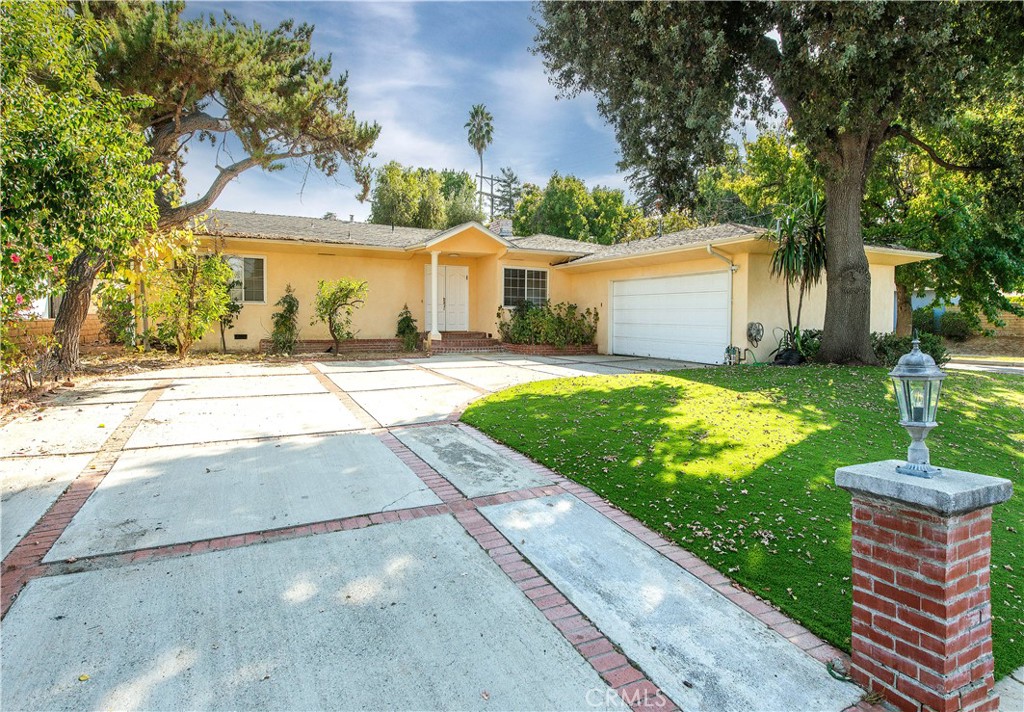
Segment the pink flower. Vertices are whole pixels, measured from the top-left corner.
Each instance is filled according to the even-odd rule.
[[[47,254],[46,257],[49,262],[53,262],[53,258],[51,254]]]
[[[11,261],[16,264],[21,262],[21,258],[16,254],[11,254]]]
[[[19,305],[23,304],[24,300],[23,296],[21,294],[17,294],[15,300],[18,305]]]

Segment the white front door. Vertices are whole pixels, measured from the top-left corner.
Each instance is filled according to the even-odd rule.
[[[442,266],[438,265],[437,269],[438,309],[437,331],[467,331],[469,327],[468,316],[469,307],[468,290],[468,266]],[[432,299],[431,278],[431,264],[425,265],[425,325],[427,330],[431,328],[430,320]]]

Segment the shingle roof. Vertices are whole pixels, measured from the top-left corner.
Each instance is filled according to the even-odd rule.
[[[315,218],[217,210],[211,210],[204,225],[210,234],[228,237],[237,237],[365,246],[398,248],[402,249],[424,243],[442,232],[436,230],[401,227]]]
[[[766,232],[766,229],[737,223],[727,223],[717,225],[680,231],[666,234],[661,236],[607,246],[592,254],[572,261],[573,265],[609,259],[626,257],[656,252],[719,240],[760,234]]]
[[[218,236],[402,249],[423,245],[446,231],[302,217],[220,210],[210,210],[204,225],[209,234]],[[567,255],[584,255],[570,262],[576,264],[656,252],[716,240],[762,233],[764,229],[736,223],[718,225],[676,232],[657,237],[606,246],[542,234],[508,239],[517,249],[547,251]]]
[[[584,255],[594,254],[603,250],[606,246],[558,237],[545,234],[538,234],[533,236],[509,238],[515,247],[522,249],[539,250]]]

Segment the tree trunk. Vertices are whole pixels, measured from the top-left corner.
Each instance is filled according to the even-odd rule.
[[[793,322],[791,304],[791,284],[789,280],[785,278],[785,291],[787,315],[787,321],[790,334],[793,334]]]
[[[838,140],[838,152],[825,179],[826,214],[825,219],[826,274],[827,280],[826,308],[821,346],[818,358],[825,362],[847,364],[877,364],[870,342],[871,282],[861,228],[861,211],[867,169],[873,152],[870,136],[844,134]]]
[[[66,289],[54,324],[53,335],[57,342],[55,357],[59,368],[66,373],[73,373],[80,366],[80,340],[82,327],[88,314],[92,290],[96,276],[105,264],[106,258],[82,251],[73,261],[68,270]]]
[[[480,167],[479,188],[479,197],[478,202],[479,210],[482,214],[483,187],[483,181],[484,183],[483,174],[483,165],[482,152],[479,152]]]
[[[150,337],[149,314],[149,309],[145,278],[143,277],[140,282],[141,305],[143,336],[143,351],[147,353],[150,349]]]
[[[897,336],[911,336],[913,329],[913,313],[911,297],[911,292],[908,288],[896,281],[896,299],[897,307],[895,332]]]

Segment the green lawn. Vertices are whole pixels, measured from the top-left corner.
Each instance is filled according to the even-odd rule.
[[[462,419],[540,462],[590,488],[772,602],[826,640],[850,650],[850,496],[832,481],[837,466],[904,457],[909,438],[896,422],[897,410],[885,370],[874,368],[802,367],[798,368],[736,367],[641,375],[565,379],[520,385],[475,402]],[[929,438],[933,464],[1011,478],[1017,490],[1012,500],[994,509],[992,579],[994,644],[998,678],[1024,664],[1024,378],[1017,376],[953,371],[945,382],[938,427]]]

